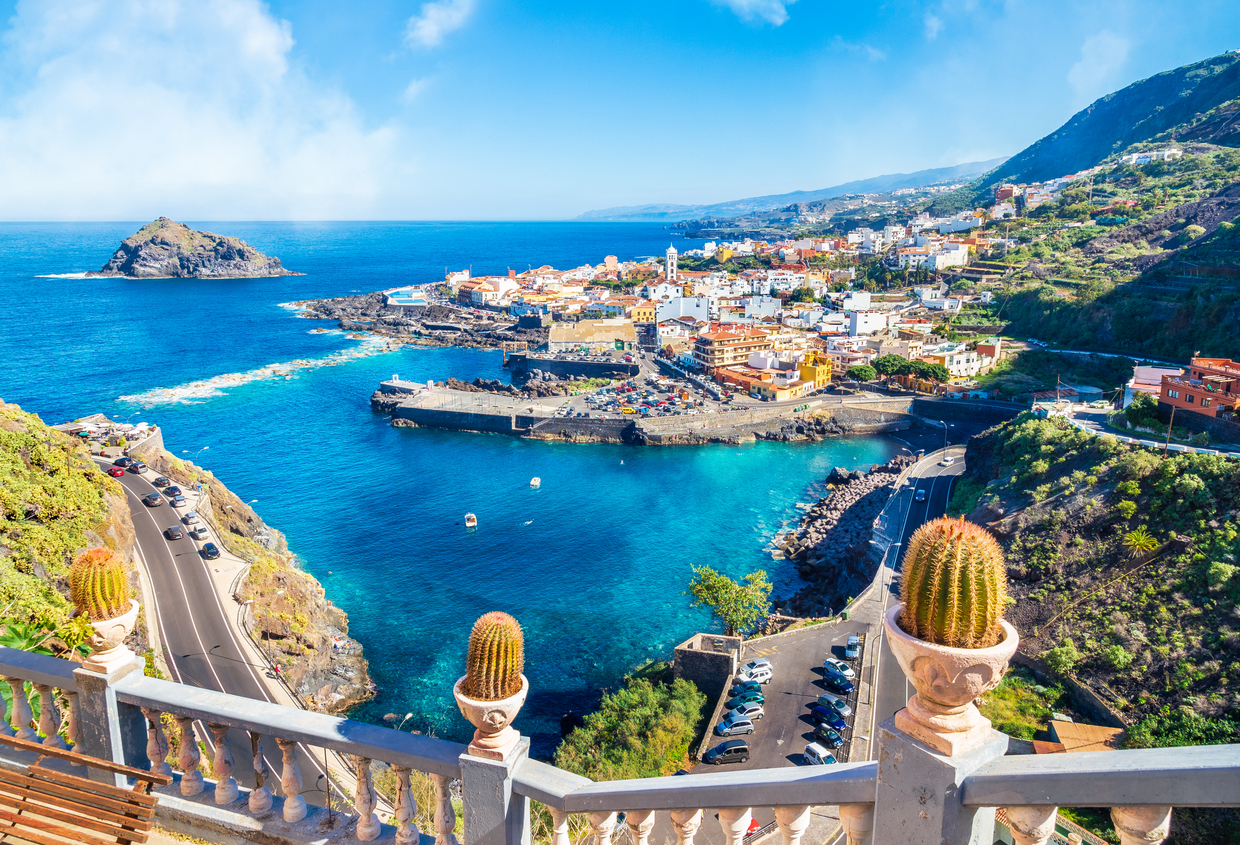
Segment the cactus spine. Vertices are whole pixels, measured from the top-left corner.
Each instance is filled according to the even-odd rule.
[[[901,597],[905,604],[899,623],[906,633],[930,643],[957,648],[985,648],[995,645],[1002,637],[1001,619],[1007,598],[1006,570],[1002,551],[997,541],[986,529],[964,520],[944,517],[927,522],[912,535],[904,556]]]
[[[70,567],[69,582],[72,603],[80,612],[91,620],[97,622],[116,618],[129,611],[131,599],[128,568],[117,554],[108,548],[97,548],[86,551],[79,555]]]
[[[488,612],[477,620],[469,636],[466,677],[462,690],[467,697],[480,701],[498,701],[519,693],[522,687],[523,653],[523,636],[519,623],[511,615],[501,612]]]

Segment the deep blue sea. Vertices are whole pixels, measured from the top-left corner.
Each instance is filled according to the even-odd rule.
[[[414,712],[411,727],[462,740],[470,733],[451,700],[451,686],[462,671],[468,631],[477,615],[496,608],[513,613],[525,627],[531,695],[517,724],[543,754],[555,747],[562,713],[588,710],[633,667],[651,658],[669,657],[676,642],[712,624],[707,612],[690,608],[684,592],[693,564],[709,564],[736,576],[766,566],[778,588],[796,574],[788,563],[772,560],[764,548],[780,527],[798,518],[795,503],[812,500],[832,466],[863,467],[888,459],[900,445],[886,438],[855,438],[808,445],[773,444],[664,448],[536,443],[498,436],[392,428],[367,405],[381,378],[504,377],[500,351],[412,348],[383,353],[338,331],[310,333],[328,323],[302,319],[280,303],[442,280],[444,268],[472,267],[475,274],[550,264],[562,268],[664,252],[671,234],[657,225],[541,223],[196,223],[189,225],[237,236],[307,275],[255,280],[134,280],[49,277],[97,269],[141,223],[0,225],[0,397],[55,423],[96,412],[160,424],[170,451],[204,451],[198,459],[287,536],[290,547],[350,617],[351,633],[364,645],[380,695],[353,716],[377,722],[384,714]],[[300,360],[330,365],[294,370],[290,379],[262,368]],[[459,523],[472,510],[481,524],[471,533]]]

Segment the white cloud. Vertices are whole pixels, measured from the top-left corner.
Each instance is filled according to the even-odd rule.
[[[476,5],[476,0],[434,0],[423,4],[419,12],[409,19],[407,30],[407,40],[414,45],[428,48],[438,46],[448,34],[464,26],[472,15]]]
[[[744,21],[760,20],[779,27],[789,19],[787,7],[797,0],[711,0],[717,5],[722,5],[729,8]]]
[[[925,37],[929,40],[934,40],[943,29],[944,23],[942,19],[930,12],[927,12],[924,17]]]
[[[415,78],[408,83],[403,93],[403,99],[407,102],[411,102],[417,98],[426,88],[430,82],[430,78]]]
[[[1081,50],[1081,57],[1068,72],[1067,80],[1073,91],[1078,104],[1083,105],[1113,90],[1115,82],[1126,61],[1131,44],[1127,39],[1108,30],[1104,30],[1084,40]]]
[[[152,219],[160,214],[191,219],[307,219],[373,217],[398,191],[409,196],[410,154],[397,148],[402,138],[394,128],[365,126],[348,96],[315,84],[289,63],[293,40],[289,23],[275,19],[261,0],[119,0],[88,4],[77,0],[22,0],[0,39],[5,57],[0,74],[0,182],[0,219]]]

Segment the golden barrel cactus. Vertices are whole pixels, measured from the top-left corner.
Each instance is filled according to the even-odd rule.
[[[478,701],[497,701],[511,697],[522,690],[523,652],[523,636],[519,623],[509,614],[496,611],[485,614],[476,621],[469,637],[466,676],[461,691],[468,697]]]
[[[71,603],[93,623],[117,618],[129,611],[131,598],[128,567],[115,552],[107,548],[94,548],[81,553],[70,566],[69,580]]]
[[[985,648],[995,645],[1004,636],[1000,621],[1007,599],[1006,571],[1002,550],[990,531],[964,520],[944,517],[930,521],[918,529],[910,539],[903,558],[901,595],[904,605],[899,622],[905,632],[923,641],[955,648]]]

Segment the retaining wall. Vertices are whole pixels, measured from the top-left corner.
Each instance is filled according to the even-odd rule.
[[[1240,424],[1222,419],[1210,417],[1179,408],[1172,425],[1197,433],[1208,432],[1213,440],[1231,444],[1240,444]],[[1171,419],[1171,406],[1159,401],[1158,412],[1161,421],[1165,426]],[[1146,435],[1148,440],[1152,436]]]
[[[505,414],[487,414],[439,409],[412,407],[401,405],[392,412],[393,424],[398,426],[403,424],[426,427],[477,432],[515,434],[525,430],[517,426],[518,419],[527,420],[532,418]]]
[[[560,439],[590,442],[623,443],[632,440],[636,430],[636,422],[626,419],[610,419],[606,420],[569,417],[555,417],[538,422],[527,432],[527,436],[537,439]]]
[[[919,398],[912,401],[911,412],[923,418],[946,421],[984,422],[993,425],[1012,419],[1029,408],[1014,403],[992,402],[984,400],[952,400]]]
[[[535,369],[562,377],[605,378],[629,378],[640,374],[639,364],[620,361],[597,362],[536,358],[523,353],[512,353],[507,358],[506,364],[514,376],[522,376]]]

